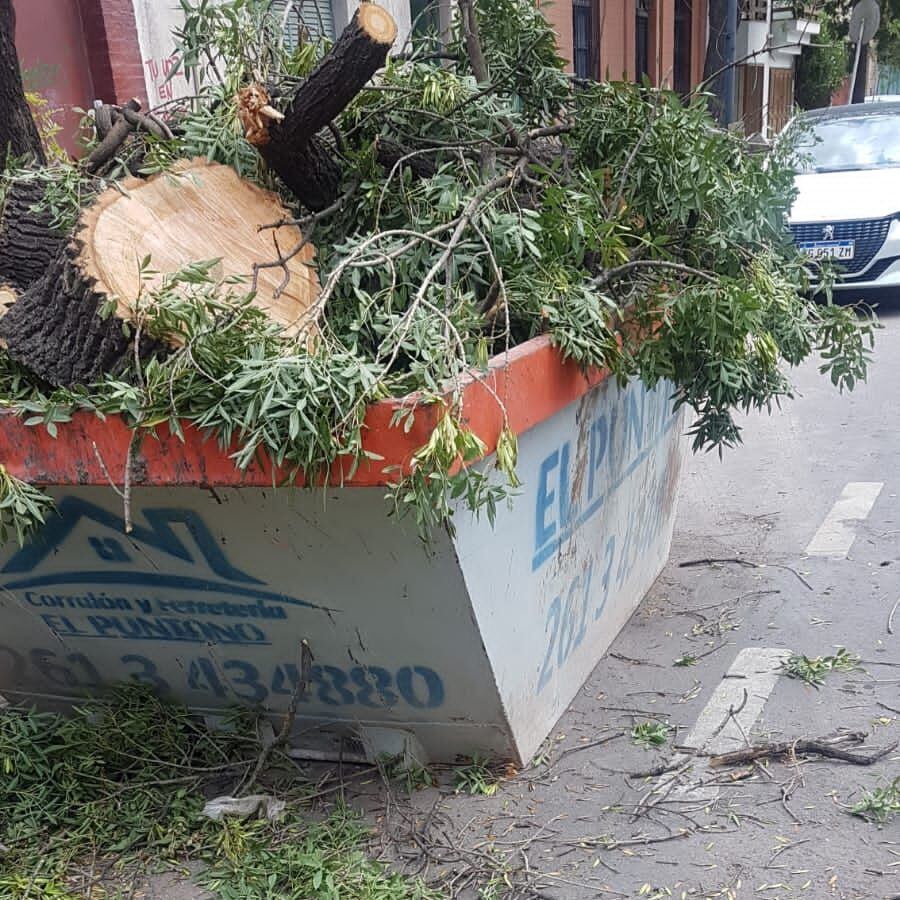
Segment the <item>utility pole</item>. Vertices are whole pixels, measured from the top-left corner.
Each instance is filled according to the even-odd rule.
[[[735,119],[735,74],[736,52],[736,36],[738,24],[738,0],[726,0],[725,23],[722,34],[723,50],[723,57],[727,67],[721,76],[722,124],[726,126],[732,123]]]
[[[874,37],[880,25],[880,8],[876,0],[861,0],[852,8],[848,30],[850,41],[856,45],[856,51],[851,78],[850,95],[850,103],[864,103],[866,89],[867,59],[867,46]]]

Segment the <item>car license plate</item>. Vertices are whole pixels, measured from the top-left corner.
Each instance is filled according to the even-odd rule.
[[[842,261],[853,260],[855,253],[855,240],[847,241],[832,241],[802,242],[798,243],[798,248],[810,258],[814,260],[831,259]]]

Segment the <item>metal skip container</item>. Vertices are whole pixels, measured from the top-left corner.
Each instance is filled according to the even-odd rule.
[[[300,676],[300,642],[306,640],[314,657],[295,722],[297,746],[355,741],[361,754],[411,752],[423,760],[451,762],[476,753],[523,764],[530,759],[659,573],[669,553],[684,444],[681,413],[674,412],[669,383],[650,390],[638,381],[621,388],[603,373],[585,374],[559,357],[546,338],[537,338],[492,361],[488,373],[465,384],[463,417],[493,452],[504,420],[494,392],[506,403],[509,426],[518,434],[520,493],[498,509],[495,522],[459,510],[454,535],[439,529],[426,546],[409,522],[389,520],[385,492],[392,467],[406,465],[439,419],[440,405],[419,407],[411,430],[390,426],[401,400],[374,404],[366,417],[365,448],[377,456],[356,469],[336,465],[329,488],[273,487],[279,476],[264,464],[240,474],[216,443],[189,429],[183,442],[165,433],[146,437],[133,467],[132,530],[126,535],[122,501],[109,482],[122,484],[130,432],[121,421],[79,413],[54,438],[7,413],[0,429],[0,459],[17,477],[48,486],[59,508],[24,549],[10,542],[0,552],[0,693],[10,701],[75,699],[117,682],[137,680],[206,714],[244,703],[277,714],[287,708]],[[477,465],[492,467],[491,455]]]

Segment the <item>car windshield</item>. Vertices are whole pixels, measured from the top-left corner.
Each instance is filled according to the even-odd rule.
[[[827,172],[900,166],[900,114],[873,114],[859,117],[838,117],[818,122],[799,124],[802,131],[797,144],[800,168],[807,172]]]

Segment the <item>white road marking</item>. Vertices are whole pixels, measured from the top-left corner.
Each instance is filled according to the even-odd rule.
[[[779,648],[746,648],[741,650],[699,715],[692,729],[679,745],[689,751],[676,753],[670,761],[674,771],[659,777],[642,802],[650,806],[668,799],[709,803],[718,797],[719,787],[708,783],[711,774],[704,772],[695,753],[720,754],[744,748],[752,728],[759,717],[779,678],[782,663],[792,654],[790,650]],[[685,780],[685,776],[691,768],[698,768],[698,773]],[[720,778],[720,773],[713,772],[712,779]]]
[[[806,555],[834,558],[846,558],[856,538],[855,524],[867,518],[883,487],[883,482],[850,482],[845,487],[805,550]]]
[[[782,663],[790,657],[792,651],[779,648],[745,648],[739,654],[701,712],[693,728],[680,744],[688,749],[718,754],[740,749],[746,745],[744,739],[760,715],[779,678]]]

